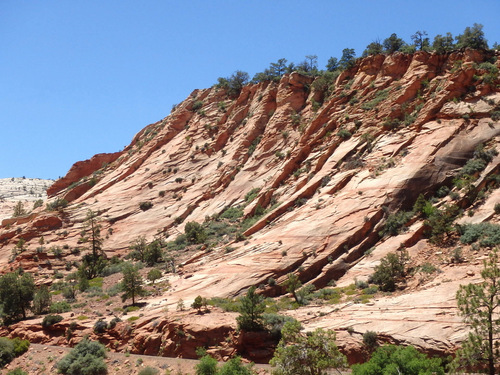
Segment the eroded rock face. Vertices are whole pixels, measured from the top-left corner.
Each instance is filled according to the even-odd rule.
[[[72,203],[58,214],[3,226],[0,231],[1,251],[8,254],[20,237],[34,239],[28,243],[29,249],[17,262],[29,271],[37,264],[27,260],[34,254],[35,236],[43,235],[47,244],[76,246],[87,210],[99,211],[106,236],[104,248],[108,256],[126,254],[131,241],[143,235],[149,240],[160,234],[169,241],[175,239],[188,221],[203,222],[206,217],[221,213],[226,208],[244,203],[245,196],[251,189],[260,188],[255,200],[245,207],[245,215],[252,216],[260,206],[268,210],[244,233],[248,240],[217,247],[208,252],[201,250],[184,262],[182,277],[171,278],[172,288],[163,295],[173,307],[180,297],[190,304],[197,295],[231,297],[242,294],[249,286],[265,284],[271,276],[280,284],[289,272],[297,272],[302,282],[323,287],[335,280],[340,286],[352,283],[355,277],[367,277],[381,258],[404,244],[418,260],[426,256],[429,245],[423,237],[422,221],[415,222],[406,233],[389,239],[380,237],[379,232],[390,213],[411,208],[420,193],[430,197],[442,184],[450,186],[452,177],[470,158],[479,144],[498,149],[500,96],[499,87],[482,80],[484,73],[478,67],[491,53],[468,50],[445,55],[420,52],[410,55],[372,56],[361,61],[352,70],[341,74],[333,86],[328,89],[297,73],[286,75],[278,82],[264,82],[244,87],[238,98],[232,99],[219,89],[196,90],[166,118],[143,129],[122,153],[98,155],[88,161],[76,163],[64,178],[56,182],[48,191],[52,199],[64,198]],[[377,330],[388,341],[414,344],[429,352],[452,353],[464,335],[464,327],[454,309],[454,293],[467,274],[461,267],[445,267],[442,284],[415,287],[400,297],[383,297],[369,305],[350,305],[342,308],[342,314],[330,312],[328,307],[318,307],[324,314],[311,318],[304,315],[317,307],[300,309],[296,314],[308,329],[321,327],[338,329],[340,344],[354,359],[359,353],[359,339],[364,330]],[[132,351],[154,353],[160,342],[162,355],[179,355],[195,350],[188,342],[176,348],[178,340],[173,328],[161,331],[146,324],[135,330],[130,342]],[[488,177],[498,173],[499,158],[495,157],[478,181],[476,188],[487,183]],[[476,206],[475,220],[498,220]],[[285,293],[282,287],[265,286],[264,293],[275,296]],[[433,311],[436,317],[420,320],[434,296]],[[357,337],[346,334],[349,326],[357,327]],[[152,308],[147,310],[150,318],[163,314]],[[223,336],[231,330],[222,322],[219,326]],[[195,112],[192,105],[201,101],[204,105]],[[192,335],[204,336],[201,325]],[[146,210],[139,208],[145,201],[153,206]],[[490,199],[484,204],[491,209],[495,202]],[[415,312],[414,322],[404,321]],[[63,270],[64,262],[52,266]]]
[[[105,165],[114,161],[121,155],[120,151],[115,153],[106,153],[94,155],[91,159],[77,162],[73,165],[65,176],[59,179],[47,189],[47,193],[50,198],[62,190],[70,186],[71,184],[76,183],[81,179],[85,177],[89,177],[95,172],[100,169]]]

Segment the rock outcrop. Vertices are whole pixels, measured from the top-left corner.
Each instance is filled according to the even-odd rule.
[[[237,98],[229,98],[223,90],[216,87],[195,91],[164,119],[143,129],[123,152],[96,156],[88,161],[76,163],[68,173],[48,190],[51,202],[62,198],[71,203],[56,215],[32,218],[26,223],[17,222],[0,228],[1,251],[9,253],[19,238],[28,239],[43,235],[47,244],[77,247],[86,212],[90,209],[101,214],[107,256],[127,254],[130,242],[142,235],[151,240],[160,236],[170,242],[184,231],[184,223],[194,221],[201,223],[231,207],[244,206],[244,216],[251,221],[238,239],[191,255],[177,254],[183,276],[171,280],[172,288],[164,293],[173,307],[180,297],[189,303],[197,296],[237,297],[253,285],[264,285],[263,293],[273,296],[285,293],[279,286],[289,272],[296,272],[302,282],[320,288],[330,284],[349,285],[356,277],[366,279],[383,256],[405,244],[416,262],[424,262],[435,249],[424,237],[421,219],[409,224],[407,233],[387,238],[379,234],[389,214],[412,207],[420,193],[430,198],[441,186],[452,188],[452,180],[480,145],[497,150],[500,131],[500,94],[498,76],[491,82],[482,63],[493,60],[494,52],[466,50],[443,55],[428,53],[381,55],[365,58],[331,82],[294,73],[283,76],[279,82],[264,82],[245,86]],[[396,296],[383,296],[369,304],[348,304],[341,307],[309,306],[291,314],[302,320],[307,329],[322,327],[339,329],[340,345],[355,358],[353,337],[374,329],[389,342],[411,343],[431,353],[452,353],[466,333],[454,305],[454,294],[462,280],[469,280],[466,268],[446,264],[441,282],[424,283]],[[178,341],[173,327],[160,335],[157,328],[135,330],[134,352],[153,353],[161,342],[161,354],[182,355],[195,349],[182,345],[182,353],[171,346]],[[482,189],[498,174],[500,157],[495,157],[472,188]],[[490,210],[496,200],[475,203],[476,220],[499,220]],[[26,257],[13,261],[29,270],[30,263]],[[464,197],[458,202],[465,210],[473,204]],[[256,199],[247,204],[244,197],[253,190]],[[229,334],[230,328],[220,325],[221,336]],[[348,327],[354,327],[354,336],[347,334]],[[479,217],[483,203],[489,208]],[[266,285],[271,277],[278,286]],[[63,270],[64,262],[51,266]]]

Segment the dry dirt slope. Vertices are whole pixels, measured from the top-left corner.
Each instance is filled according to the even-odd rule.
[[[444,272],[430,276],[420,274],[409,280],[407,289],[394,295],[379,295],[368,304],[353,299],[340,306],[311,306],[292,312],[310,328],[318,326],[336,328],[345,351],[358,346],[364,330],[376,330],[389,341],[411,343],[431,352],[452,353],[466,332],[456,313],[454,295],[459,284],[477,279],[480,260],[489,250],[463,247],[466,261],[458,266],[450,262],[452,250],[461,244],[449,242],[447,247],[434,247],[423,234],[423,219],[416,217],[406,224],[407,231],[392,237],[379,235],[390,215],[411,208],[420,193],[429,199],[445,186],[452,194],[432,201],[441,208],[450,203],[465,211],[464,222],[499,221],[493,209],[498,200],[498,170],[500,157],[496,156],[466,189],[455,188],[452,182],[480,144],[490,152],[498,147],[500,100],[497,75],[492,81],[487,68],[499,64],[492,52],[466,50],[444,55],[424,53],[369,56],[331,82],[294,73],[282,77],[280,81],[245,86],[237,98],[228,97],[222,89],[196,90],[166,118],[141,130],[122,153],[97,155],[89,161],[79,162],[49,189],[52,202],[64,198],[70,205],[58,211],[36,213],[28,220],[13,221],[0,229],[1,248],[5,269],[19,266],[49,277],[57,270],[67,273],[64,262],[77,260],[70,250],[81,246],[78,241],[86,213],[90,208],[101,215],[107,256],[127,254],[129,243],[143,234],[149,241],[158,236],[167,241],[174,240],[191,220],[211,226],[233,226],[241,235],[230,231],[207,246],[171,252],[180,275],[169,276],[172,287],[160,297],[173,309],[181,297],[188,306],[197,295],[235,297],[252,285],[263,285],[262,293],[279,296],[286,292],[279,286],[290,272],[296,273],[303,283],[320,288],[333,283],[344,286],[367,277],[385,254],[406,245],[415,267],[429,262]],[[168,320],[154,301],[143,310],[144,320],[129,343],[138,353],[175,334],[167,323],[159,332],[150,321],[155,317]],[[62,260],[50,257],[50,265],[33,260],[38,239],[43,235],[47,245],[65,247]],[[8,255],[21,236],[28,241],[28,250],[8,265]],[[217,221],[214,216],[239,206],[247,220],[241,225],[242,218]],[[168,344],[161,348],[163,354],[171,354]],[[249,192],[256,196],[250,203]]]

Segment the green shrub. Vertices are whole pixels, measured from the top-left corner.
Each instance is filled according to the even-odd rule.
[[[200,357],[200,361],[196,366],[196,375],[216,375],[217,373],[217,360],[212,357],[208,355],[206,355],[201,358]]]
[[[401,122],[399,119],[390,119],[388,118],[382,123],[382,127],[387,130],[392,130],[396,129],[400,126]]]
[[[500,214],[500,203],[496,203],[494,207],[494,210],[495,214]]]
[[[387,219],[382,230],[379,233],[380,236],[389,235],[395,235],[399,234],[404,226],[413,216],[413,212],[399,211],[394,214],[390,214]]]
[[[443,185],[437,190],[436,195],[437,197],[442,198],[446,197],[449,194],[450,190],[448,186]]]
[[[241,307],[241,303],[239,299],[236,300],[227,298],[217,297],[212,297],[212,298],[208,300],[208,304],[212,306],[216,306],[222,309],[227,312],[239,312]]]
[[[363,344],[369,348],[372,349],[376,347],[377,345],[377,340],[378,336],[376,332],[372,331],[366,331],[363,335]]]
[[[206,239],[206,233],[203,227],[203,226],[198,223],[193,221],[194,222],[190,222],[186,223],[185,228],[185,232],[186,238],[189,243],[196,244],[203,243]]]
[[[383,258],[381,260],[380,264],[375,267],[375,272],[370,277],[370,282],[378,285],[382,291],[395,291],[397,281],[403,278],[406,274],[406,265],[409,260],[409,256],[407,250],[400,250],[396,253],[389,253]]]
[[[294,321],[295,319],[291,317],[277,314],[275,313],[266,313],[262,314],[264,326],[276,340],[281,340],[281,331],[285,323],[290,321]]]
[[[149,209],[153,207],[153,203],[149,201],[145,201],[147,202],[142,202],[139,204],[139,208],[143,211],[149,210]]]
[[[108,323],[102,319],[99,319],[94,325],[93,329],[94,333],[99,334],[105,333],[108,328]]]
[[[252,188],[245,196],[245,201],[247,204],[253,201],[258,195],[261,189],[259,188]]]
[[[444,375],[444,370],[441,364],[441,360],[437,358],[430,359],[425,355],[417,351],[414,347],[410,346],[405,347],[392,345],[384,345],[376,350],[368,362],[361,364],[356,364],[352,366],[352,375],[372,375],[395,374],[409,375],[412,374],[427,374]]]
[[[138,375],[157,375],[160,373],[158,369],[148,366],[139,371]]]
[[[195,101],[192,106],[192,111],[197,111],[202,108],[203,104],[203,102],[199,100],[197,101]]]
[[[57,198],[57,199],[52,202],[46,204],[46,210],[49,211],[56,211],[61,210],[67,206],[68,204],[68,202],[64,199]]]
[[[252,370],[253,364],[244,365],[242,362],[240,357],[235,357],[226,362],[219,370],[216,375],[252,375],[256,373]]]
[[[63,320],[63,317],[59,315],[48,315],[46,316],[45,316],[42,322],[42,327],[46,328],[53,325],[54,324],[58,323]]]
[[[460,171],[460,175],[462,176],[467,175],[474,175],[482,171],[486,168],[486,164],[487,165],[485,161],[481,159],[470,159]]]
[[[460,247],[453,249],[451,256],[451,262],[456,263],[462,263],[464,260],[462,250]]]
[[[373,99],[367,102],[362,104],[361,107],[362,109],[367,111],[372,109],[376,107],[376,106],[387,98],[389,93],[388,89],[384,89],[386,90],[381,90],[376,93]]]
[[[340,300],[341,296],[341,292],[337,289],[329,288],[324,288],[315,292],[313,295],[314,298],[326,300]]]
[[[0,367],[3,367],[10,362],[15,358],[14,349],[14,345],[11,339],[4,337],[0,337]]]
[[[471,244],[479,241],[479,245],[485,247],[492,247],[496,245],[500,244],[500,225],[487,222],[476,224],[466,224],[461,227],[462,234],[460,238],[460,241],[465,244]]]
[[[243,216],[243,208],[239,206],[235,207],[230,207],[223,211],[223,212],[220,216],[220,218],[227,219],[231,221],[231,222],[235,222],[236,221]]]
[[[28,340],[22,340],[18,338],[10,339],[6,337],[0,337],[0,368],[3,367],[10,362],[16,357],[21,355],[27,351],[30,344]]]
[[[97,342],[90,341],[86,338],[81,341],[72,349],[70,353],[57,363],[56,367],[62,374],[75,375],[102,375],[107,373],[106,365],[103,360],[105,356],[105,349],[103,345]]]
[[[352,134],[348,130],[344,129],[342,129],[337,132],[337,136],[344,140],[351,138]]]
[[[68,302],[64,301],[59,301],[57,302],[53,302],[50,307],[50,313],[62,313],[71,311],[71,306]]]
[[[418,267],[418,271],[422,273],[432,274],[440,270],[435,266],[432,264],[428,262],[426,262],[419,266]]]
[[[364,280],[359,280],[355,279],[355,284],[356,288],[361,289],[365,289],[369,287],[369,284]]]
[[[16,368],[16,369],[11,370],[6,374],[9,375],[29,375],[29,374],[20,368]]]
[[[363,289],[363,294],[368,295],[372,295],[377,293],[378,291],[378,286],[374,285]]]
[[[249,156],[253,154],[257,146],[260,142],[262,138],[260,135],[253,140],[248,149],[248,154]]]

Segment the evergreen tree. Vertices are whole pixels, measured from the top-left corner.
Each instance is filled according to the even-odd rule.
[[[398,37],[396,33],[392,33],[391,36],[387,38],[383,41],[384,51],[389,54],[402,50],[400,49],[406,44],[402,39]]]
[[[281,58],[283,59],[279,59],[276,63],[271,63],[270,65],[269,72],[271,77],[280,77],[287,72],[287,61],[285,58]]]
[[[33,304],[33,312],[38,315],[47,312],[51,304],[52,300],[50,292],[46,285],[42,285],[38,289],[34,295]]]
[[[416,33],[411,36],[411,38],[414,44],[416,49],[421,50],[428,50],[430,46],[430,42],[426,31],[417,31]]]
[[[34,297],[35,287],[33,278],[31,274],[27,273],[12,272],[4,275],[0,278],[0,301],[3,313],[3,319],[8,322],[20,318],[18,317],[26,318],[27,310],[31,308],[31,303]]]
[[[241,299],[240,314],[237,318],[238,328],[248,331],[258,331],[263,329],[263,314],[265,310],[265,305],[263,297],[255,293],[257,287],[253,286],[247,291],[246,296]]]
[[[382,54],[384,50],[384,48],[382,44],[379,40],[376,40],[368,45],[365,50],[362,54],[362,57],[366,57],[372,55]]]
[[[152,283],[154,286],[155,281],[161,278],[162,274],[160,270],[156,268],[153,268],[148,272],[147,277]]]
[[[27,213],[22,202],[20,201],[18,201],[16,205],[14,207],[13,216],[11,217],[17,217],[22,216],[27,214]]]
[[[191,222],[186,223],[185,228],[185,232],[186,238],[190,244],[197,244],[202,243],[205,241],[207,236],[205,230],[202,225],[196,222],[193,221]]]
[[[463,34],[457,36],[456,38],[457,44],[457,48],[465,48],[467,47],[475,49],[488,49],[488,45],[483,30],[483,25],[481,24],[474,23],[473,27],[466,27]]]
[[[471,329],[466,340],[457,354],[456,359],[452,365],[453,369],[479,366],[487,368],[489,375],[495,375],[495,365],[498,369],[500,362],[500,271],[498,250],[494,249],[489,255],[488,260],[484,260],[484,267],[481,273],[483,279],[482,283],[464,285],[460,286],[456,296],[459,310],[465,321]]]
[[[334,57],[330,57],[327,63],[326,68],[328,72],[333,72],[338,69],[339,69],[339,64],[338,59]]]
[[[122,271],[123,275],[123,279],[121,283],[122,290],[124,293],[122,296],[122,300],[123,302],[128,299],[132,299],[132,305],[135,305],[135,298],[144,295],[145,290],[142,288],[143,282],[142,276],[139,273],[138,268],[127,262],[124,266]]]
[[[199,314],[200,312],[201,314],[201,309],[203,306],[203,298],[199,295],[198,295],[193,302],[191,306],[193,308],[197,309]]]
[[[98,276],[99,274],[105,266],[106,262],[104,251],[102,249],[103,240],[101,234],[101,227],[98,214],[91,210],[88,210],[85,221],[83,225],[82,237],[81,242],[90,242],[90,252],[82,257],[82,263],[81,268],[87,279],[92,279]]]
[[[355,62],[355,49],[345,48],[342,52],[342,56],[339,62],[339,67],[344,70],[348,69],[354,66]]]
[[[138,260],[142,262],[144,261],[144,255],[147,249],[147,242],[145,236],[140,236],[134,240],[130,245],[129,248],[133,250],[132,251],[129,256],[133,259]]]
[[[287,278],[284,283],[285,289],[286,287],[287,292],[292,293],[292,294],[294,298],[297,303],[300,303],[296,292],[302,285],[302,284],[297,275],[292,273],[287,274]]]
[[[160,262],[163,256],[163,253],[160,240],[155,240],[148,244],[146,250],[144,254],[144,261],[148,266],[152,266],[157,263]]]

